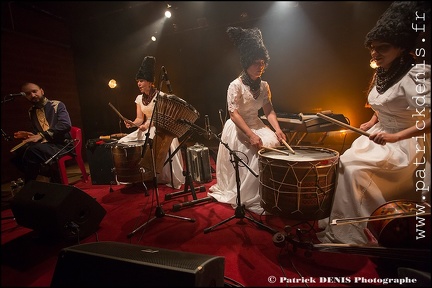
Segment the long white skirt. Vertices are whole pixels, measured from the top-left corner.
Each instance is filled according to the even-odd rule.
[[[332,220],[359,217],[368,217],[379,207],[389,201],[403,199],[420,202],[430,197],[430,192],[416,189],[420,186],[430,187],[430,176],[421,177],[422,172],[430,175],[430,162],[426,165],[417,165],[426,154],[416,148],[421,147],[426,147],[423,141],[417,141],[413,138],[383,145],[379,145],[370,140],[365,136],[361,136],[352,143],[351,148],[345,151],[340,158],[337,184],[334,196],[334,200],[330,217],[319,221],[319,227],[325,230],[316,234],[321,243],[331,243],[365,244],[368,240],[363,230],[367,227],[367,222],[354,223],[341,225],[328,225]],[[379,123],[367,132],[371,133],[383,130]],[[425,157],[430,159],[430,155]]]
[[[219,202],[231,204],[235,209],[237,206],[237,189],[236,172],[234,168],[234,158],[230,155],[230,151],[222,144],[220,144],[216,164],[216,175],[217,183],[210,187],[208,195],[215,198]],[[222,142],[227,143],[230,148],[259,176],[259,157],[257,149],[250,146],[248,139],[243,132],[239,131],[237,127],[232,120],[228,119],[224,126],[223,132],[221,138]],[[244,205],[246,209],[261,215],[264,211],[260,203],[261,198],[259,191],[259,177],[255,177],[240,161],[239,166],[240,204]],[[253,128],[252,131],[261,137],[264,146],[269,147],[274,147],[280,145],[274,132],[266,126],[263,125],[257,128]]]

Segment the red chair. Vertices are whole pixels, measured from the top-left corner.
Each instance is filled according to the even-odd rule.
[[[66,163],[64,162],[71,160],[75,160],[79,167],[82,173],[82,178],[84,182],[88,182],[88,177],[82,156],[82,131],[80,128],[72,126],[70,131],[72,139],[76,139],[78,141],[73,142],[75,155],[67,154],[63,155],[57,160],[61,183],[67,185],[69,184],[66,168]]]

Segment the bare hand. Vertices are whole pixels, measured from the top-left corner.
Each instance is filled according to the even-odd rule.
[[[368,122],[361,124],[359,128],[364,131],[366,131],[370,129],[373,125],[372,125]]]
[[[387,143],[393,143],[398,141],[398,138],[396,134],[392,134],[381,132],[377,133],[375,133],[370,135],[369,138],[371,140],[378,144],[383,145],[384,145]]]
[[[32,142],[38,142],[42,140],[44,140],[44,138],[39,134],[35,134],[28,137],[28,138],[23,141],[27,143]]]
[[[250,144],[258,149],[261,149],[263,145],[263,143],[261,139],[258,135],[254,134],[248,139],[250,140]]]
[[[35,135],[31,132],[25,131],[18,131],[14,133],[14,138],[17,139],[25,139],[30,138],[28,137]]]
[[[124,120],[124,125],[125,123],[126,128],[131,128],[135,126],[136,125],[132,122],[134,121],[128,120]]]
[[[279,130],[276,130],[275,133],[277,137],[279,142],[281,143],[283,142],[282,140],[286,141],[286,135],[283,131]]]
[[[146,131],[148,129],[148,125],[147,124],[143,124],[139,126],[139,130],[144,131]]]

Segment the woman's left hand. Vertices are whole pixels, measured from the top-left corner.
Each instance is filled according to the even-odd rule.
[[[148,129],[148,125],[147,124],[143,124],[139,126],[139,130],[144,131],[146,131]]]
[[[281,130],[276,130],[275,133],[278,139],[278,141],[282,143],[282,140],[286,141],[286,134]]]

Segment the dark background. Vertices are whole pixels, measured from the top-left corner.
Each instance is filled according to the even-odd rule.
[[[358,1],[322,2],[318,1],[290,2],[257,1],[252,2],[196,1],[172,2],[140,1],[71,1],[61,2],[39,1],[20,1],[16,2],[2,2],[2,95],[20,92],[21,83],[29,81],[41,84],[48,98],[66,102],[74,125],[82,128],[85,140],[120,132],[127,133],[132,132],[119,123],[119,119],[109,106],[110,101],[125,116],[133,120],[135,116],[134,100],[139,92],[134,78],[145,55],[156,56],[156,85],[167,93],[167,87],[160,77],[161,66],[165,66],[175,95],[182,98],[200,113],[197,125],[204,125],[204,115],[209,115],[210,123],[216,133],[220,132],[226,116],[226,91],[229,84],[241,71],[239,55],[225,33],[227,26],[256,27],[260,28],[271,59],[263,78],[270,83],[275,111],[291,113],[314,113],[324,110],[344,114],[356,128],[371,117],[372,111],[365,107],[367,86],[373,71],[369,66],[370,55],[363,45],[364,37],[391,2],[387,1],[369,2]],[[2,104],[2,130],[10,135],[26,128],[28,103],[23,97]],[[8,181],[15,176],[14,168],[9,165],[10,149],[20,142],[2,140],[2,182]],[[171,4],[172,18],[165,19],[162,12]],[[118,82],[117,88],[111,90],[107,84],[111,78]],[[149,40],[154,34],[159,38],[155,43]],[[201,135],[191,139],[203,143]],[[422,44],[430,47],[429,40]]]

